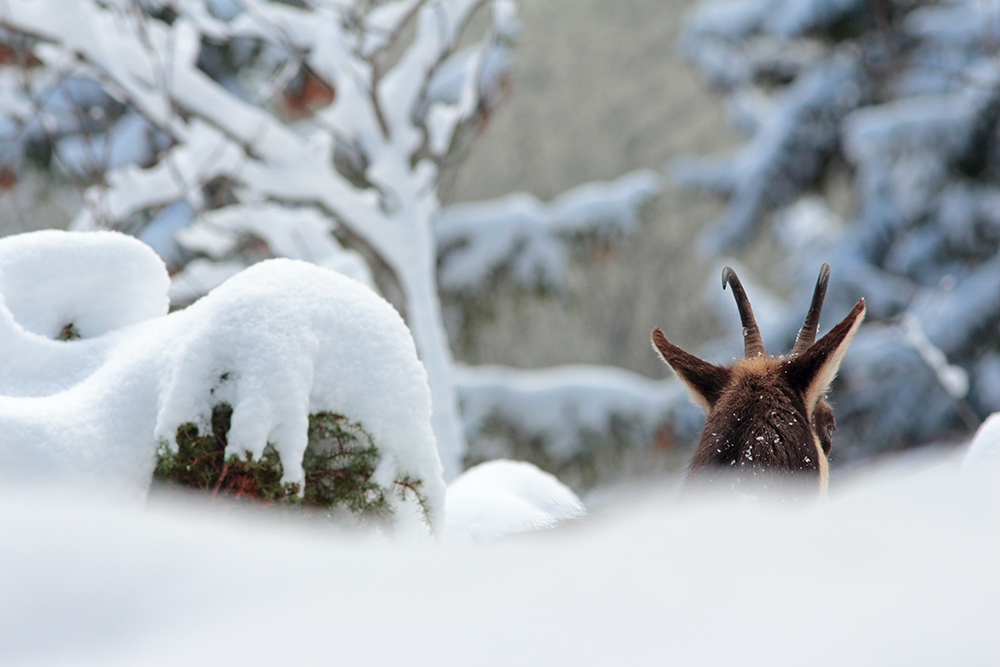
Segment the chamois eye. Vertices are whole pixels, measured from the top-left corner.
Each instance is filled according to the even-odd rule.
[[[826,429],[827,431],[828,436],[832,438],[833,435],[836,429],[835,425],[831,423],[832,424],[828,424]]]

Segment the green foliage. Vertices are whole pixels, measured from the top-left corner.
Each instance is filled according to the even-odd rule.
[[[393,512],[389,494],[395,493],[400,500],[414,498],[426,512],[425,500],[420,492],[421,482],[407,475],[398,476],[389,489],[378,484],[371,479],[380,459],[380,452],[370,436],[360,425],[334,413],[316,413],[309,417],[308,444],[303,460],[305,485],[282,483],[282,464],[276,451],[269,443],[260,459],[254,460],[248,453],[243,457],[225,453],[232,411],[229,405],[219,405],[213,411],[211,433],[202,434],[196,425],[189,423],[178,428],[175,449],[164,443],[159,449],[154,479],[210,493],[213,497],[221,494],[236,498],[257,500],[267,505],[277,504],[301,507],[310,511],[331,514],[335,508],[346,509],[362,524],[384,524],[390,522]]]
[[[211,434],[200,434],[197,425],[188,423],[179,427],[176,436],[177,447],[175,451],[164,443],[159,449],[154,479],[175,483],[188,488],[209,491],[214,495],[227,494],[237,498],[246,498],[268,501],[292,500],[298,497],[298,485],[281,483],[282,467],[278,454],[270,445],[266,447],[262,457],[255,462],[249,454],[243,458],[233,455],[225,456],[226,442],[232,411],[228,405],[220,405],[213,410]]]
[[[56,339],[62,341],[69,341],[78,339],[82,337],[81,335],[73,323],[68,323],[62,327]]]

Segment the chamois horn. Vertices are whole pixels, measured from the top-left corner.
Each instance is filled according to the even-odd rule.
[[[727,266],[723,269],[722,277],[723,289],[726,289],[727,283],[731,288],[738,308],[743,329],[745,348],[745,357],[749,359],[765,355],[765,351],[760,332],[747,297],[742,285],[733,269]]]
[[[794,357],[806,351],[815,341],[818,329],[820,316],[827,288],[830,271],[829,264],[824,263],[821,268],[807,316],[799,331],[793,347],[789,355]]]

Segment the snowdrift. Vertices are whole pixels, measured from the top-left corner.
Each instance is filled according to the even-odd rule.
[[[158,505],[149,510],[8,486],[0,492],[0,651],[8,666],[233,664],[510,665],[637,665],[642,664],[987,666],[1000,662],[995,620],[1000,616],[1000,489],[997,466],[962,466],[952,460],[885,470],[843,483],[823,504],[679,505],[667,494],[653,493],[628,508],[606,508],[599,516],[562,530],[534,533],[479,546],[333,539],[328,532],[194,511],[190,506]]]

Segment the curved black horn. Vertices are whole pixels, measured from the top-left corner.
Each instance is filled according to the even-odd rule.
[[[758,326],[756,322],[748,299],[741,283],[733,270],[727,266],[722,272],[723,290],[728,284],[731,288],[736,301],[742,323],[746,358],[753,358],[764,355],[765,351]]]
[[[803,325],[799,331],[789,356],[798,356],[811,346],[815,341],[818,329],[821,311],[827,288],[830,271],[829,264],[824,263],[821,268],[812,299],[810,307]]]

